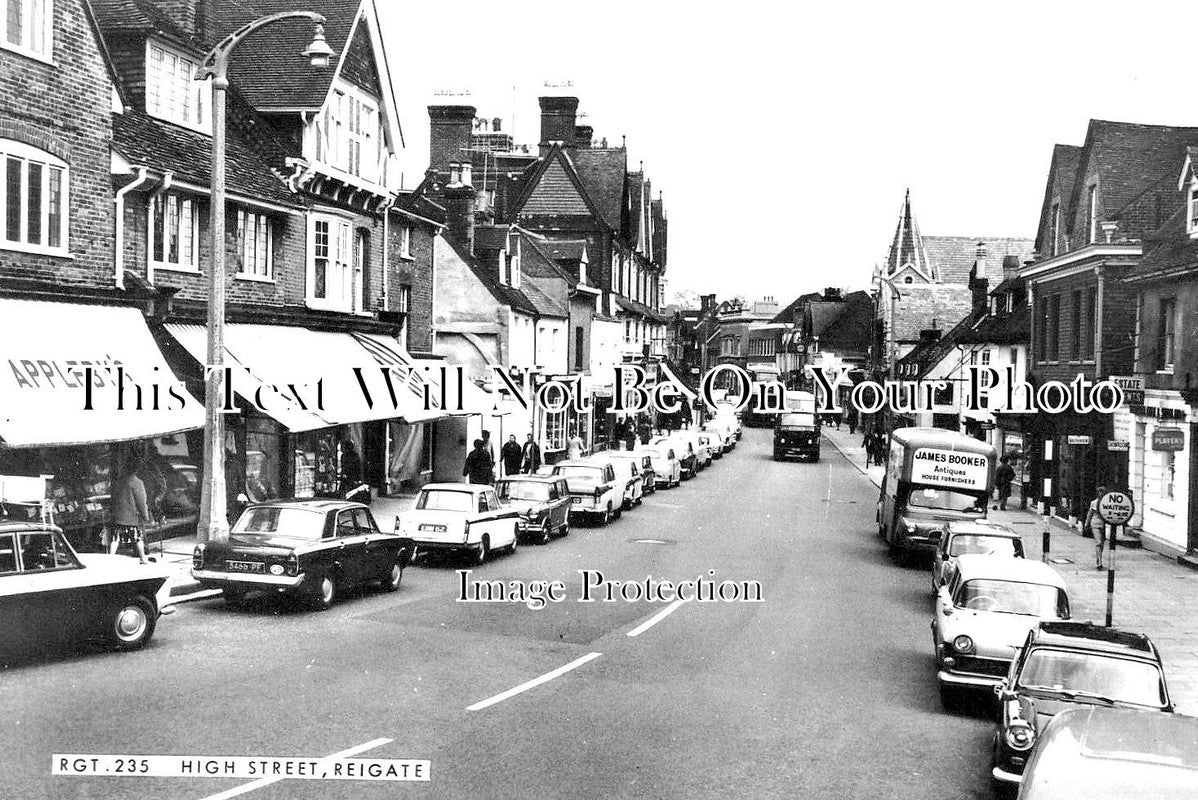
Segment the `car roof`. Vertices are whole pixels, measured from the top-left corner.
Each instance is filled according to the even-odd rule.
[[[1020,534],[1005,526],[999,524],[982,521],[959,521],[946,524],[946,530],[950,536],[961,535],[973,535],[1015,538],[1021,538]]]
[[[532,474],[519,474],[505,476],[499,479],[499,481],[517,481],[533,483],[552,484],[565,479],[560,476],[544,476]]]
[[[935,447],[968,453],[983,454],[994,458],[998,452],[992,445],[957,432],[939,428],[910,427],[895,429],[891,434],[892,440],[913,447]]]
[[[20,532],[51,531],[62,531],[56,526],[36,521],[0,521],[0,535],[4,534]]]
[[[1157,651],[1150,639],[1144,634],[1097,626],[1090,622],[1042,622],[1039,628],[1033,630],[1032,644],[1057,646],[1068,649],[1082,649],[1099,652],[1134,655],[1142,657],[1157,657]]]
[[[1064,580],[1056,570],[1041,562],[1029,559],[1018,559],[998,558],[982,554],[966,554],[957,557],[957,572],[962,581],[976,579],[989,579],[1050,585],[1061,589],[1065,588]]]
[[[491,487],[485,484],[478,484],[442,482],[444,483],[429,483],[421,487],[421,490],[437,490],[450,491],[477,492]]]
[[[585,459],[575,459],[560,461],[553,465],[554,467],[565,466],[580,466],[594,468],[599,468],[605,465],[600,462],[587,458]]]
[[[286,499],[270,500],[248,504],[246,508],[294,508],[316,512],[324,512],[349,508],[367,508],[363,503],[333,499],[306,498],[298,499]]]

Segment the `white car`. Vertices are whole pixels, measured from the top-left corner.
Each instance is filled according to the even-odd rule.
[[[677,432],[678,435],[690,441],[696,455],[697,466],[697,470],[703,470],[711,464],[712,460],[712,456],[710,447],[707,438],[701,434],[698,430],[692,429],[684,429]]]
[[[639,460],[619,457],[616,453],[603,453],[591,457],[591,459],[612,466],[618,482],[624,483],[623,502],[623,509],[628,510],[642,503],[644,491],[644,481],[641,471]]]
[[[716,413],[713,417],[707,424],[708,427],[719,427],[732,442],[735,447],[735,442],[741,438],[742,428],[740,417],[729,409],[731,407],[717,407]]]
[[[650,458],[653,468],[656,487],[668,489],[678,486],[681,481],[681,470],[679,461],[671,444],[667,440],[656,444],[650,444],[643,447],[640,451],[646,453]]]
[[[689,438],[680,436],[678,431],[669,435],[657,437],[651,440],[650,447],[665,446],[672,449],[679,463],[681,480],[688,480],[694,477],[698,471],[698,459],[694,444]]]
[[[654,493],[657,485],[655,471],[651,456],[640,447],[631,451],[609,451],[607,455],[614,459],[630,460],[638,466],[642,480],[642,496]]]
[[[702,428],[699,433],[700,437],[705,440],[713,460],[721,459],[725,451],[725,440],[723,436],[719,431]]]
[[[621,481],[616,474],[614,466],[609,462],[599,462],[588,459],[563,461],[553,465],[553,474],[566,478],[571,498],[570,517],[587,516],[600,519],[604,525],[612,519],[621,517],[627,480]]]
[[[396,518],[395,533],[413,540],[419,555],[435,550],[470,554],[476,563],[482,564],[492,551],[503,549],[510,553],[516,553],[521,522],[519,513],[500,504],[493,488],[489,485],[461,483],[439,483],[422,486],[413,510],[401,514]]]

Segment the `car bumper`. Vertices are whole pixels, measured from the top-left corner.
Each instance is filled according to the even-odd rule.
[[[477,549],[479,545],[475,544],[468,544],[464,542],[451,542],[422,540],[416,539],[412,541],[419,550],[430,551],[452,551],[473,550]]]
[[[933,551],[940,545],[940,533],[938,532],[916,530],[915,532],[909,533],[900,530],[897,537],[899,546],[909,550],[924,550]]]
[[[519,525],[519,533],[523,535],[528,534],[540,534],[546,531],[548,527],[548,519],[536,520],[521,518]]]
[[[1019,785],[1022,781],[1022,776],[1021,774],[1008,771],[998,766],[992,767],[992,777],[997,781],[1004,783],[1014,784]]]
[[[218,588],[227,585],[249,585],[282,589],[290,589],[297,588],[305,580],[305,574],[294,576],[279,576],[266,574],[234,573],[210,570],[192,569],[191,576],[203,585]]]
[[[937,678],[941,683],[956,686],[983,689],[995,686],[1001,683],[1003,678],[970,673],[962,673],[952,672],[941,669],[937,674]]]

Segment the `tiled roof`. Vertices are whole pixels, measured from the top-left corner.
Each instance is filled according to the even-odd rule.
[[[532,315],[537,315],[537,308],[521,290],[500,283],[495,275],[483,264],[460,244],[451,237],[443,238],[452,248],[457,256],[468,265],[476,277],[499,303],[510,306],[513,310]]]
[[[801,295],[784,308],[770,320],[771,322],[794,323],[796,312],[801,312],[807,303],[822,297],[821,293],[816,292]]]
[[[825,329],[821,337],[821,347],[845,353],[855,350],[864,352],[868,349],[872,335],[874,320],[874,307],[872,295],[864,291],[854,291],[845,296],[841,302],[842,311]]]
[[[650,308],[638,302],[619,295],[615,295],[616,302],[623,310],[656,322],[664,323],[669,321],[669,317],[657,312]]]
[[[810,302],[807,307],[807,312],[810,317],[811,323],[810,336],[821,336],[828,326],[830,326],[845,309],[844,304],[839,301],[827,301],[819,299]]]
[[[132,164],[146,166],[155,171],[171,170],[177,179],[206,187],[210,185],[211,137],[183,127],[157,119],[139,111],[133,110],[113,115],[113,148]],[[229,106],[230,131],[227,140],[226,178],[229,192],[274,203],[297,207],[297,198],[271,169],[283,169],[285,152],[269,139],[249,133],[238,121],[250,119],[248,110],[234,101],[231,94]],[[267,125],[262,123],[254,128],[260,134]],[[273,150],[274,158],[266,156]]]
[[[569,317],[568,309],[559,303],[538,287],[536,278],[523,280],[522,290],[536,309],[538,315],[565,319]]]
[[[562,240],[549,239],[536,242],[551,259],[575,261],[580,261],[586,251],[586,239],[570,240]]]
[[[928,259],[938,273],[940,282],[967,285],[970,273],[978,257],[978,244],[984,242],[986,246],[985,273],[977,277],[987,277],[993,286],[1003,279],[1002,263],[1005,256],[1012,255],[1018,257],[1020,264],[1030,259],[1034,248],[1034,241],[1026,238],[939,236],[924,236],[923,240]]]
[[[552,255],[550,249],[553,244],[552,240],[546,240],[524,234],[522,238],[524,245],[521,264],[522,271],[539,278],[565,281],[566,285],[572,289],[578,285],[578,280],[557,264]]]
[[[1179,272],[1198,269],[1198,240],[1191,238],[1186,231],[1186,209],[1184,203],[1154,236],[1146,240],[1144,254],[1139,262],[1125,273],[1125,278],[1131,280],[1141,280],[1175,274]]]
[[[894,336],[895,341],[919,341],[921,331],[935,327],[945,331],[969,314],[972,304],[972,295],[967,287],[956,285],[926,284],[898,285],[900,297],[893,300],[895,309]],[[885,303],[891,298],[884,298]]]
[[[505,225],[501,226],[480,226],[475,227],[474,236],[474,248],[476,252],[496,250],[502,250],[506,248],[508,243],[509,228]]]
[[[617,232],[621,231],[622,209],[624,186],[627,164],[627,151],[623,148],[584,148],[573,151],[571,158],[576,171],[598,211],[603,222]]]
[[[1035,250],[1041,253],[1052,253],[1051,243],[1042,241],[1043,236],[1051,232],[1051,209],[1054,198],[1059,198],[1063,229],[1068,225],[1065,217],[1068,212],[1068,205],[1071,199],[1083,148],[1078,146],[1055,143],[1049,169],[1049,175],[1042,204],[1041,221],[1035,244]],[[1059,232],[1063,237],[1067,231],[1063,230]]]
[[[546,162],[539,176],[529,188],[520,209],[521,214],[533,214],[587,216],[592,213],[587,200],[579,189],[570,173],[567,160],[556,157],[552,151],[546,157]]]
[[[422,195],[411,192],[402,192],[397,195],[394,205],[395,209],[406,212],[442,225],[446,224],[447,218],[446,210]]]

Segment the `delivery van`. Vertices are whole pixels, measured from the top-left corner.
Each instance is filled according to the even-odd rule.
[[[810,392],[786,391],[784,397],[785,412],[777,415],[774,429],[773,456],[775,460],[796,456],[818,461],[820,456],[821,433],[815,410],[815,396]]]
[[[997,453],[993,446],[959,433],[935,428],[901,428],[892,432],[877,511],[878,532],[893,552],[936,548],[941,530],[947,522],[982,519],[986,517],[988,500],[993,486]]]

